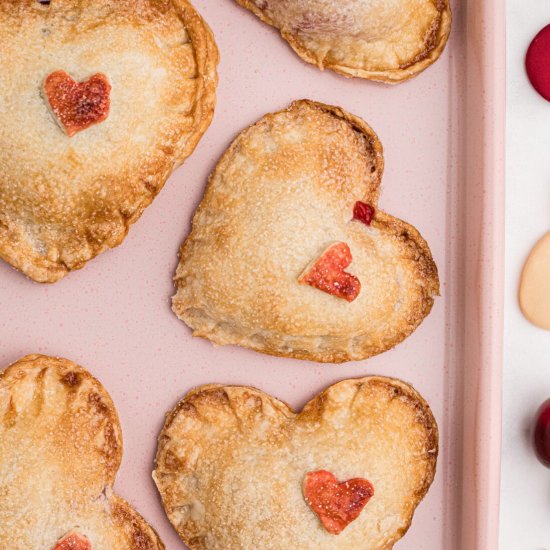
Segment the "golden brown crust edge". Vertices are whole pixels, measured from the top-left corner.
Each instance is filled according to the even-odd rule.
[[[388,84],[396,84],[414,78],[435,62],[440,57],[444,50],[451,30],[452,17],[450,4],[449,0],[441,0],[442,7],[440,23],[429,48],[409,64],[404,67],[398,69],[382,71],[375,71],[360,69],[339,64],[325,63],[323,59],[319,59],[296,39],[293,34],[280,30],[271,18],[267,16],[265,12],[259,9],[252,0],[234,0],[240,5],[253,13],[263,22],[277,29],[284,40],[288,43],[301,59],[308,63],[315,65],[321,70],[329,69],[347,77],[356,77]]]
[[[428,455],[429,466],[428,469],[428,475],[425,477],[424,482],[418,489],[415,495],[413,507],[406,527],[400,530],[392,542],[392,546],[405,535],[411,526],[415,511],[417,507],[427,494],[435,477],[439,452],[439,431],[437,423],[429,405],[425,399],[410,385],[398,379],[378,376],[372,377],[376,382],[387,386],[388,390],[396,397],[401,397],[408,400],[417,411],[417,419],[425,428],[427,436],[426,441],[426,447],[434,451]]]
[[[173,170],[182,164],[192,153],[212,121],[216,103],[216,92],[218,77],[216,68],[219,60],[219,53],[211,29],[202,17],[187,0],[171,0],[177,8],[186,24],[186,28],[191,38],[197,60],[198,74],[197,82],[202,84],[194,110],[195,129],[194,133],[186,133],[175,158]],[[130,228],[141,216],[145,208],[149,206],[163,187],[167,177],[159,185],[148,188],[149,193],[129,217],[123,217],[124,227],[122,231],[113,232],[108,239],[100,243],[89,241],[90,253],[80,262],[69,266],[61,261],[52,261],[45,258],[36,256],[27,244],[19,240],[18,236],[0,221],[0,234],[5,232],[6,236],[0,239],[0,257],[15,269],[21,272],[34,281],[40,283],[55,283],[72,271],[82,268],[89,261],[108,249],[117,247],[124,241]]]
[[[407,325],[390,341],[375,347],[366,339],[362,349],[355,348],[352,355],[349,351],[319,352],[292,349],[281,352],[278,347],[270,346],[268,340],[264,341],[260,347],[255,339],[239,342],[227,342],[224,336],[210,331],[204,332],[193,327],[193,335],[207,339],[218,345],[237,344],[268,355],[327,363],[341,363],[354,360],[364,360],[393,348],[414,332],[423,320],[431,311],[434,301],[433,295],[439,295],[440,288],[437,268],[428,245],[417,229],[411,225],[385,213],[376,208],[380,192],[380,187],[384,168],[383,147],[375,132],[365,121],[341,108],[305,99],[295,101],[287,108],[267,115],[240,133],[224,153],[210,177],[203,198],[193,218],[191,236],[195,220],[203,207],[203,203],[208,197],[218,172],[223,171],[226,163],[231,157],[238,144],[239,138],[267,119],[292,109],[297,105],[304,104],[325,111],[349,124],[354,131],[362,133],[368,141],[376,167],[376,173],[370,188],[366,189],[364,200],[375,207],[375,215],[372,222],[373,226],[397,237],[409,255],[416,259],[419,277],[429,282],[423,289],[423,297]],[[193,242],[187,237],[180,250],[180,265],[192,252]],[[173,310],[179,318],[187,322],[180,310],[180,303],[177,292],[173,299]],[[180,282],[176,272],[175,281],[178,292]]]
[[[189,22],[187,29],[191,38],[197,58],[197,63],[199,70],[199,75],[203,76],[201,81],[202,88],[199,94],[200,100],[196,103],[195,118],[198,123],[195,127],[194,135],[187,136],[180,146],[180,152],[173,168],[175,168],[191,155],[202,136],[209,127],[213,117],[216,103],[216,90],[218,82],[217,67],[219,60],[219,54],[212,31],[203,18],[187,0],[172,0],[184,15],[184,20]]]
[[[105,453],[110,459],[106,469],[106,485],[113,484],[122,459],[123,451],[123,444],[119,418],[112,399],[100,382],[87,371],[72,361],[59,357],[52,357],[39,354],[29,354],[16,361],[0,372],[0,383],[7,382],[11,379],[16,380],[22,379],[30,372],[37,368],[41,368],[47,362],[47,368],[53,368],[59,372],[62,382],[70,389],[76,389],[85,380],[90,381],[101,400],[107,406],[101,408],[101,414],[107,417],[114,429],[114,437],[108,440],[109,445]]]
[[[398,379],[380,376],[368,376],[363,378],[349,379],[333,384],[311,399],[300,411],[296,411],[286,403],[252,386],[209,384],[197,387],[189,391],[166,416],[165,423],[159,435],[153,476],[161,497],[166,514],[183,542],[192,550],[212,550],[203,539],[190,536],[173,522],[169,510],[172,504],[163,493],[163,483],[156,476],[157,470],[170,471],[171,467],[166,460],[165,450],[171,438],[166,433],[180,413],[194,407],[193,403],[205,400],[212,411],[219,409],[221,412],[232,399],[228,392],[245,393],[259,398],[262,404],[269,403],[272,408],[288,419],[304,416],[316,418],[321,415],[325,400],[330,393],[351,387],[358,393],[364,384],[374,384],[385,388],[391,397],[405,400],[416,412],[417,421],[425,428],[425,448],[430,450],[427,459],[427,473],[414,495],[409,508],[410,512],[405,526],[396,533],[383,549],[389,550],[404,536],[410,527],[416,509],[427,493],[435,477],[439,448],[439,432],[437,424],[430,407],[423,397],[410,385]]]
[[[154,528],[146,522],[142,516],[128,503],[124,499],[114,494],[111,499],[112,514],[117,524],[121,526],[127,534],[133,545],[132,550],[164,550],[165,546]]]
[[[30,354],[13,363],[0,372],[0,385],[18,382],[37,369],[55,369],[59,374],[61,382],[66,386],[69,392],[77,391],[84,382],[89,382],[98,396],[97,409],[101,416],[108,419],[113,428],[113,435],[104,442],[104,455],[109,459],[103,463],[105,479],[105,495],[110,505],[110,512],[115,524],[119,526],[126,534],[132,545],[132,550],[165,550],[164,545],[156,532],[133,507],[120,497],[112,493],[111,489],[122,460],[123,448],[122,435],[118,415],[111,397],[99,381],[86,370],[72,361],[63,358],[46,356],[41,354]]]

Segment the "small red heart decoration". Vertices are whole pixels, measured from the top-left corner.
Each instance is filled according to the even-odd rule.
[[[346,243],[340,242],[329,246],[314,263],[309,265],[299,278],[299,282],[312,286],[322,291],[351,302],[357,298],[361,289],[360,279],[344,270],[352,263],[352,255],[349,247]]]
[[[56,71],[47,77],[44,84],[44,92],[50,108],[60,126],[69,137],[95,124],[102,122],[108,117],[110,108],[110,96],[111,86],[106,76],[101,73],[95,74],[83,82],[76,82],[66,71]]]
[[[319,518],[325,529],[330,533],[336,535],[340,533],[353,521],[357,518],[374,493],[374,488],[368,480],[361,478],[355,478],[339,483],[333,474],[324,470],[307,473],[304,481],[303,490],[304,498],[311,509]]]
[[[91,550],[91,544],[89,540],[85,537],[81,535],[74,531],[72,531],[69,533],[60,540],[57,543],[53,550]]]

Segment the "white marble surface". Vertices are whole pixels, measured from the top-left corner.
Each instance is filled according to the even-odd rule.
[[[524,71],[524,55],[533,36],[544,26],[550,23],[550,2],[546,0],[507,0],[508,95],[507,118],[506,265],[503,439],[500,550],[535,550],[550,549],[550,472],[537,462],[531,447],[530,432],[533,416],[540,403],[550,396],[550,333],[534,327],[525,320],[518,307],[517,292],[522,266],[531,248],[544,233],[550,230],[550,103],[543,100],[531,87]]]

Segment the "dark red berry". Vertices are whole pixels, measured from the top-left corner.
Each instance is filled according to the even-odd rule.
[[[550,399],[547,399],[540,407],[537,413],[535,426],[533,436],[533,441],[536,454],[541,463],[550,468]]]
[[[550,24],[541,30],[534,38],[529,47],[526,56],[525,64],[529,80],[537,92],[548,101],[550,101]]]
[[[353,213],[353,219],[360,221],[366,225],[370,225],[375,213],[374,208],[368,204],[360,201],[357,201],[354,206]]]

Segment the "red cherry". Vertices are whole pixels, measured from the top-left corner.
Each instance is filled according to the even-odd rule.
[[[550,399],[547,399],[540,407],[537,412],[536,421],[533,437],[533,441],[537,457],[543,465],[550,468]]]
[[[538,93],[547,100],[550,101],[550,24],[541,30],[535,37],[528,48],[525,61],[526,69],[530,82]]]
[[[375,212],[373,207],[361,201],[357,201],[354,206],[353,213],[353,219],[360,221],[366,225],[370,225]]]

